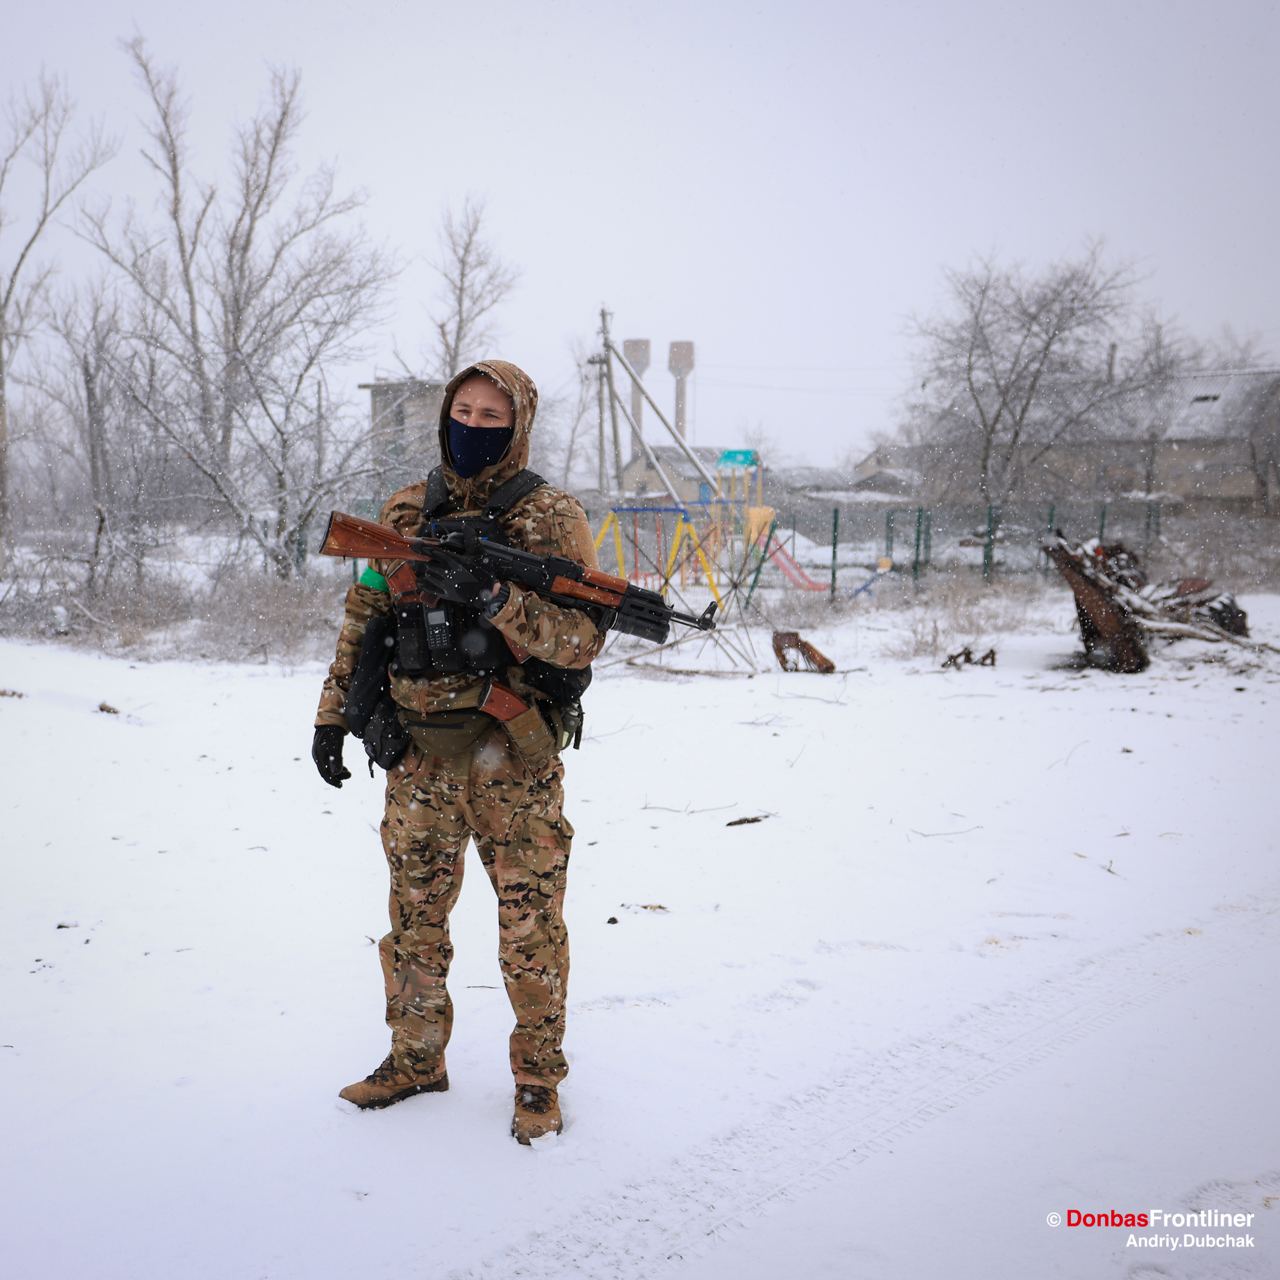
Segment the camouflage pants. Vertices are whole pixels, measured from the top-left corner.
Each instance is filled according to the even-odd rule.
[[[382,841],[390,869],[390,931],[379,941],[394,1059],[399,1066],[430,1076],[441,1072],[454,1014],[446,982],[453,951],[448,918],[460,892],[467,843],[473,837],[498,901],[500,966],[517,1023],[510,1038],[510,1060],[516,1084],[558,1085],[569,1069],[562,1049],[569,956],[563,909],[572,827],[562,814],[562,766],[558,759],[534,777],[511,747],[505,731],[496,725],[473,748],[453,757],[426,755],[414,744],[398,767],[388,771]]]

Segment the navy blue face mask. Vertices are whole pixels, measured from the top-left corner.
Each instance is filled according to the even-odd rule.
[[[514,428],[480,428],[468,426],[450,417],[447,436],[449,455],[453,468],[458,475],[464,478],[472,477],[500,460],[507,452],[514,434]]]

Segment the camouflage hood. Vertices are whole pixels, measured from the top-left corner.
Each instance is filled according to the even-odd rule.
[[[530,452],[530,437],[538,399],[536,386],[526,373],[513,363],[499,360],[485,360],[462,369],[446,385],[439,422],[439,439],[444,476],[451,496],[468,509],[481,506],[493,490],[527,466]],[[448,449],[448,424],[455,392],[462,383],[477,374],[488,377],[511,397],[514,405],[514,430],[509,449],[498,462],[471,477],[463,478],[453,470]]]

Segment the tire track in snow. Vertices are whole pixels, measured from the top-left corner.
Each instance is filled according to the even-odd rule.
[[[1222,908],[1208,924],[1154,932],[1139,942],[1080,960],[1070,969],[976,1006],[938,1028],[908,1038],[880,1052],[859,1054],[835,1065],[833,1081],[798,1094],[762,1113],[758,1122],[735,1127],[688,1150],[656,1174],[623,1184],[480,1262],[449,1272],[445,1280],[572,1280],[576,1277],[640,1280],[712,1250],[720,1240],[840,1171],[874,1158],[931,1121],[1157,997],[1192,973],[1215,966],[1280,937],[1280,906],[1256,899]]]

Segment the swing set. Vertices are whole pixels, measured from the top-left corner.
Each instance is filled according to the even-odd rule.
[[[710,556],[695,524],[683,506],[617,506],[610,510],[595,537],[594,543],[597,553],[611,535],[618,575],[663,593],[678,578],[681,589],[700,578],[705,582],[718,606],[723,608],[724,600],[714,567],[715,545]],[[641,518],[653,516],[655,555],[642,548]],[[630,515],[631,567],[627,568],[622,519]],[[668,543],[664,515],[675,515],[676,521]],[[713,526],[709,533],[718,540],[718,532]]]

